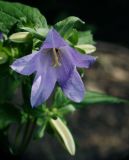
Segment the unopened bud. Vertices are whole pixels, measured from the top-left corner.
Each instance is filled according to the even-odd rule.
[[[9,38],[12,42],[19,43],[23,43],[29,41],[31,38],[31,34],[28,32],[19,32],[12,34]]]

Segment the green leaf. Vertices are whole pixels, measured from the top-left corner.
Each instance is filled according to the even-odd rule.
[[[36,140],[38,138],[42,138],[44,136],[47,124],[48,123],[44,123],[43,126],[39,127],[35,136]]]
[[[8,56],[6,52],[0,43],[0,64],[3,64],[7,62],[8,58]]]
[[[75,45],[75,48],[81,50],[85,52],[83,53],[90,54],[96,51],[96,47],[90,44],[81,44],[79,45]]]
[[[92,44],[96,43],[93,41],[93,37],[91,31],[85,31],[83,32],[78,32],[78,38],[79,36],[78,43],[79,44]]]
[[[57,91],[57,93],[56,91],[54,102],[54,106],[57,108],[59,108],[59,112],[62,114],[66,114],[72,112],[77,108],[79,108],[85,106],[97,104],[108,104],[106,105],[111,104],[129,104],[129,101],[124,99],[109,95],[102,93],[91,91],[87,91],[85,96],[83,100],[79,103],[76,103],[72,101],[67,98],[66,97],[63,93],[59,87]]]
[[[78,31],[75,29],[73,29],[69,35],[68,40],[69,41],[73,44],[76,45],[78,41]]]
[[[5,2],[0,1],[0,31],[7,34],[12,28],[13,27],[15,26],[16,29],[17,24],[19,24],[23,26],[34,28],[47,28],[47,23],[45,17],[35,8],[30,7],[19,3]]]
[[[38,126],[36,132],[35,130],[34,138],[37,139],[42,138],[44,136],[45,132],[47,126],[48,120],[42,117],[42,119],[40,118],[38,118],[37,123]]]
[[[59,109],[58,112],[64,115],[71,113],[72,113],[77,109],[73,106],[75,105],[70,104],[68,105],[67,105]]]
[[[0,64],[2,64],[6,62],[7,62],[8,58],[8,57],[5,53],[0,51]]]
[[[38,39],[43,40],[46,36],[49,30],[48,28],[41,28],[33,29],[29,27],[21,27],[21,29],[30,33],[34,36],[32,37],[36,37]]]
[[[11,104],[3,103],[5,104],[0,104],[0,129],[4,129],[5,128],[9,125],[16,122],[16,123],[20,121],[20,111]]]
[[[81,103],[79,103],[76,105],[82,106],[87,105],[102,104],[118,104],[122,103],[125,104],[123,103],[127,104],[125,103],[129,104],[129,101],[123,99],[113,96],[102,93],[90,91],[87,91],[86,95]]]
[[[65,39],[67,39],[73,30],[73,28],[76,28],[77,24],[80,23],[84,24],[84,22],[80,19],[77,17],[71,16],[55,24],[54,27]]]
[[[54,98],[54,102],[53,107],[54,105],[57,109],[59,107],[60,108],[67,105],[70,101],[64,94],[61,89],[62,88],[58,87],[57,88]]]
[[[50,119],[50,123],[52,127],[59,135],[63,142],[68,152],[73,156],[75,155],[75,151],[76,149],[75,143],[72,135],[70,131],[66,125],[64,123],[58,116],[57,119],[53,119],[53,118]]]

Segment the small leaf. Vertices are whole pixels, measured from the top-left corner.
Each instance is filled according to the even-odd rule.
[[[91,91],[87,91],[87,92],[83,100],[84,101],[82,101],[79,103],[77,104],[76,102],[74,105],[76,108],[81,107],[88,105],[101,104],[108,104],[106,105],[111,104],[129,104],[129,101],[127,100],[126,100],[113,96],[102,93]]]
[[[43,36],[43,37],[47,37],[46,36],[49,30],[48,28],[37,28],[36,30],[36,34],[37,33]]]
[[[73,45],[77,44],[78,40],[78,31],[75,29],[73,29],[69,35],[68,40],[69,41],[73,44],[75,44]]]
[[[92,44],[96,43],[93,41],[93,37],[91,33],[91,31],[84,31],[82,32],[78,32],[78,37],[79,37],[78,41],[78,45],[81,44]]]
[[[2,46],[4,45],[0,44],[0,64],[3,64],[7,62],[8,58],[7,49],[4,47]]]
[[[69,113],[73,113],[76,109],[75,109],[74,105],[70,104],[68,105],[63,107],[59,109],[59,112],[63,114],[64,115]]]
[[[53,106],[61,108],[60,107],[66,106],[69,102],[70,100],[65,96],[64,95],[60,87],[57,87],[57,88],[54,98],[54,102]]]
[[[47,122],[47,120],[42,118],[43,119],[39,121],[43,121],[39,123],[42,123],[38,125],[37,123],[38,126],[37,131],[36,129],[35,136],[34,135],[35,139],[42,138],[44,136],[47,125],[48,120]]]
[[[36,30],[28,27],[21,27],[21,29],[31,33],[33,36],[39,39],[43,40],[46,36],[49,30],[48,28],[37,28]]]
[[[4,64],[6,61],[7,63],[8,57],[5,53],[5,52],[0,50],[0,64]]]
[[[44,136],[46,127],[46,124],[41,127],[40,128],[38,131],[38,138],[42,138]]]
[[[83,51],[87,54],[89,54],[96,51],[96,47],[90,44],[79,44],[74,47]]]
[[[59,134],[63,141],[66,148],[71,155],[75,155],[75,143],[73,139],[72,135],[67,127],[62,121],[59,117],[56,119],[52,119],[51,117],[50,122],[50,123],[57,133]]]
[[[84,22],[80,19],[77,17],[72,16],[68,17],[65,19],[55,24],[54,27],[66,40],[68,38],[70,34],[74,27],[75,28],[77,27],[75,26],[79,23],[84,24]]]

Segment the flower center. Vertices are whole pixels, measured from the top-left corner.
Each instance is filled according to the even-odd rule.
[[[59,49],[55,48],[51,49],[53,50],[53,66],[56,67],[60,66],[61,64],[59,61],[60,56]]]

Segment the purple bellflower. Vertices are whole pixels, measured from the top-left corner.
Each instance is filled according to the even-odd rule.
[[[85,55],[81,54],[71,47],[68,44],[59,34],[56,30],[52,28],[48,33],[46,38],[44,42],[39,51],[33,52],[33,53],[18,59],[11,65],[11,68],[17,72],[24,75],[30,75],[35,72],[35,78],[32,86],[31,95],[31,103],[32,107],[38,106],[47,100],[51,94],[54,88],[56,83],[61,87],[65,95],[70,99],[76,102],[80,102],[83,98],[84,97],[85,89],[84,85],[78,72],[77,71],[76,67],[81,67],[89,68],[96,58],[92,57],[93,56]]]
[[[3,35],[1,31],[0,33],[0,40],[4,39],[3,38]]]

